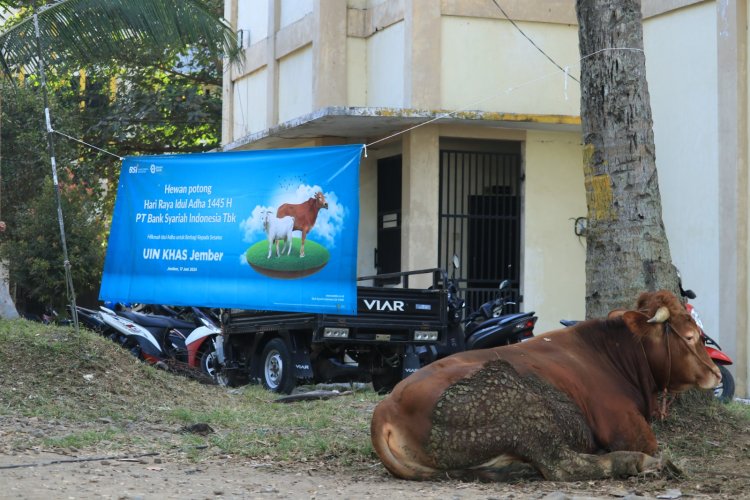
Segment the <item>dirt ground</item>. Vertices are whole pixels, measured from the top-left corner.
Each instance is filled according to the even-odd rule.
[[[686,475],[680,479],[640,477],[622,481],[597,481],[574,483],[557,483],[538,481],[510,484],[465,483],[449,480],[438,482],[410,482],[392,478],[378,461],[341,470],[326,464],[272,464],[219,455],[198,463],[191,462],[180,450],[167,450],[148,455],[144,450],[132,450],[118,454],[94,449],[78,450],[45,450],[35,446],[18,446],[24,436],[58,435],[73,430],[64,423],[14,417],[0,417],[0,498],[5,499],[244,499],[358,499],[363,498],[418,499],[546,499],[551,500],[597,498],[698,498],[723,499],[750,498],[750,428],[735,428],[708,435],[697,420],[693,429],[664,429],[663,433],[691,433],[699,451],[708,446],[710,451],[681,460],[678,464]],[[174,430],[152,426],[138,429],[145,441]],[[92,430],[107,423],[90,423]]]

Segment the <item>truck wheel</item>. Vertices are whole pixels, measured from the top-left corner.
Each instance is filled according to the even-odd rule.
[[[261,378],[263,386],[267,389],[274,392],[286,394],[290,394],[296,385],[296,379],[293,372],[294,371],[290,350],[286,343],[280,338],[272,338],[265,346],[262,353],[262,369]]]

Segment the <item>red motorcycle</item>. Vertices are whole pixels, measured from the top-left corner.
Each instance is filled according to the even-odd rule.
[[[691,303],[686,303],[686,308],[694,320],[701,330],[701,334],[704,340],[704,345],[709,356],[718,367],[721,373],[722,379],[721,384],[714,389],[715,396],[725,403],[734,400],[735,384],[733,376],[726,366],[733,364],[732,359],[721,351],[721,347],[710,336],[706,334],[701,320],[697,312]],[[682,296],[688,299],[696,299],[696,294],[691,290],[684,290],[680,281],[680,291]]]

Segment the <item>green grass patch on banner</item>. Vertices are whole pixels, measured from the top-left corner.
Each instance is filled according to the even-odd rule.
[[[307,276],[316,272],[323,268],[328,262],[330,255],[327,249],[321,245],[308,239],[305,243],[305,257],[299,257],[301,240],[297,238],[293,238],[291,254],[283,253],[277,258],[275,244],[273,247],[270,258],[268,258],[268,240],[261,241],[251,246],[246,252],[246,259],[253,269],[264,275],[277,278],[297,278]],[[283,240],[279,245],[279,250],[283,249]]]

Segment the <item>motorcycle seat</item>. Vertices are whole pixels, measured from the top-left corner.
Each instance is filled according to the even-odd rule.
[[[118,314],[144,327],[172,328],[183,329],[192,329],[196,328],[195,323],[178,319],[161,316],[144,314],[131,311],[120,311]]]
[[[477,329],[504,325],[515,322],[522,318],[526,317],[530,317],[534,316],[535,312],[531,311],[527,312],[514,313],[503,315],[495,318],[491,318],[481,322],[477,325]]]

